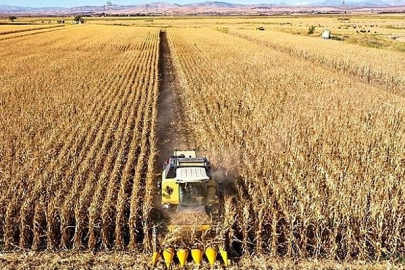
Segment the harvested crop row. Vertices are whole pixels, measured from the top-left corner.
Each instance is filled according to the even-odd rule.
[[[134,188],[152,180],[138,177],[139,183],[132,180],[139,175],[151,178],[150,167],[141,166],[138,171],[127,169],[134,165],[127,162],[146,164],[155,158],[154,120],[150,118],[156,116],[157,83],[158,30],[135,28],[118,31],[113,27],[86,26],[81,28],[72,28],[62,33],[45,33],[48,39],[31,41],[28,36],[21,39],[21,46],[4,55],[16,61],[17,65],[4,66],[0,87],[2,95],[0,110],[6,114],[0,120],[2,144],[0,150],[2,157],[0,161],[1,182],[6,188],[0,194],[0,214],[6,218],[0,222],[0,243],[7,250],[18,248],[47,249],[72,248],[110,248],[114,246],[115,239],[128,237],[114,234],[116,212],[123,212],[125,222],[118,225],[129,228],[128,219],[130,212],[119,209],[128,205]],[[125,189],[121,193],[121,203],[115,206],[123,174],[126,180]],[[20,52],[31,48],[37,50],[28,55]],[[138,196],[143,197],[146,190],[141,190]],[[141,234],[136,243],[144,241]],[[84,44],[77,44],[76,40],[81,40]],[[46,53],[37,49],[46,48]],[[140,211],[132,208],[128,211]],[[144,204],[142,199],[139,208]]]
[[[309,66],[308,62],[240,38],[211,30],[174,30],[169,30],[169,39],[182,85],[182,98],[188,119],[193,124],[197,147],[207,152],[216,166],[226,168],[236,176],[229,184],[224,231],[230,251],[249,253],[262,252],[273,257],[306,258],[310,257],[346,260],[359,259],[364,260],[402,257],[405,252],[404,240],[405,208],[401,202],[405,187],[400,180],[404,172],[403,153],[405,149],[404,100],[380,88],[352,80],[351,76],[344,76],[316,66]],[[232,203],[232,196],[237,198]]]
[[[50,26],[36,25],[30,25],[28,26],[4,26],[0,27],[0,35],[6,35],[10,34],[19,33],[37,30],[50,29],[52,28],[63,27],[63,25],[54,25]]]
[[[5,35],[0,36],[0,41],[13,40],[17,38],[33,36],[40,34],[48,33],[53,32],[59,31],[65,29],[67,29],[66,28],[62,26],[57,26],[59,27],[51,27],[39,29],[34,29],[30,31],[26,31],[14,33],[12,33]]]

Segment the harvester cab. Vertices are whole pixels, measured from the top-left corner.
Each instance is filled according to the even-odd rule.
[[[220,189],[223,183],[218,183],[212,176],[212,169],[208,159],[205,157],[196,157],[196,150],[188,151],[181,151],[175,150],[173,155],[167,160],[162,173],[162,180],[160,184],[161,192],[161,200],[163,208],[173,212],[196,213],[205,213],[213,219],[218,219],[220,212],[220,201],[221,193]]]

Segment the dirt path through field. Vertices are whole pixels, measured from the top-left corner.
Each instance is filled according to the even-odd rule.
[[[168,41],[166,36],[166,32],[162,31],[160,34],[160,45],[159,68],[159,97],[157,127],[157,146],[159,153],[157,159],[157,168],[160,172],[163,163],[173,152],[175,148],[182,150],[194,148],[194,144],[190,138],[192,138],[191,133],[185,123],[186,119],[180,98],[180,83],[171,57],[171,53]]]
[[[165,31],[160,32],[159,63],[159,94],[158,107],[157,132],[157,147],[158,153],[155,165],[156,175],[156,183],[159,181],[164,162],[173,154],[174,149],[185,150],[195,148],[190,130],[187,126],[183,108],[180,97],[180,83],[172,59],[170,48]],[[162,225],[168,223],[167,217],[161,210],[161,198],[158,190],[156,190],[155,199],[155,223]]]

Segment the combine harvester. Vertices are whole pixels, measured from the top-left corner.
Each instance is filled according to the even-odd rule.
[[[179,151],[176,149],[173,154],[166,162],[163,169],[161,182],[158,183],[160,202],[163,211],[170,221],[166,225],[166,230],[160,232],[160,236],[164,237],[162,244],[162,248],[158,248],[158,233],[155,225],[153,229],[153,246],[152,265],[154,268],[161,257],[169,270],[172,263],[176,256],[182,269],[187,262],[190,252],[192,258],[196,265],[200,265],[202,263],[204,252],[211,266],[216,263],[218,251],[221,256],[224,265],[228,266],[228,256],[223,244],[219,244],[207,243],[206,239],[212,238],[216,237],[214,229],[220,223],[223,204],[223,198],[222,183],[214,179],[209,161],[206,157],[196,157],[196,150],[188,151]]]

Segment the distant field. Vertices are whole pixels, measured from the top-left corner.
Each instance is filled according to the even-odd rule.
[[[47,26],[39,25],[41,26],[33,25],[27,25],[16,27],[17,26],[0,25],[0,40],[5,40],[12,39],[18,37],[28,36],[40,34],[47,32],[51,32],[61,30],[63,29],[64,25],[51,25]]]
[[[10,34],[13,33],[21,32],[33,30],[43,29],[51,27],[51,28],[56,26],[52,25],[48,26],[40,25],[15,25],[12,24],[8,25],[0,25],[0,35]]]
[[[159,107],[162,102],[163,73],[170,73],[177,80],[171,87],[179,97],[179,103],[167,103],[182,115],[170,120],[170,125],[186,127],[192,146],[209,157],[214,166],[225,175],[225,198],[223,219],[210,230],[217,236],[198,239],[200,245],[226,248],[233,261],[231,269],[381,269],[405,267],[405,183],[405,43],[404,15],[382,15],[313,16],[206,18],[87,18],[85,25],[67,25],[59,27],[54,17],[49,25],[0,25],[0,192],[0,268],[76,268],[90,262],[95,269],[136,268],[149,269],[148,255],[152,250],[152,226],[163,222],[156,209],[156,182],[159,177],[162,146],[174,138],[164,138],[159,131],[158,120],[170,115]],[[194,243],[174,233],[166,233],[173,247],[191,248]],[[173,63],[172,71],[165,69],[160,62],[167,56]],[[320,37],[324,29],[331,29],[333,39],[325,40]],[[168,49],[162,50],[162,41],[167,41]],[[224,269],[219,260],[214,269]],[[191,259],[186,269],[193,269]],[[210,269],[205,261],[202,269]]]

